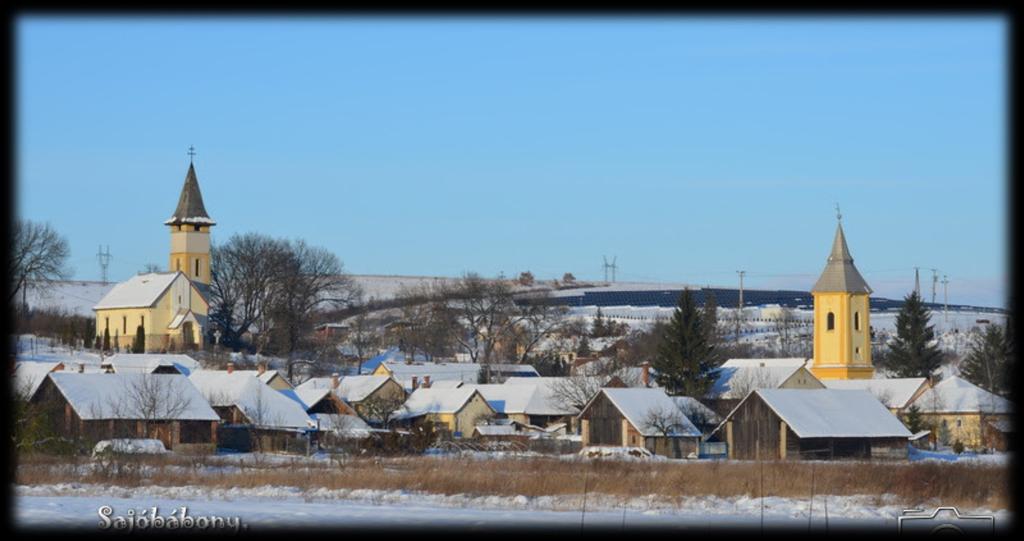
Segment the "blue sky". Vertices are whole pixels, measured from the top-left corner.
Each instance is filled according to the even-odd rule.
[[[949,276],[949,302],[1003,306],[1007,283],[1005,21],[998,18],[405,18],[27,18],[17,23],[17,210],[22,218],[50,222],[69,238],[76,278],[97,279],[96,246],[110,244],[112,279],[125,279],[151,262],[166,266],[170,235],[162,224],[174,209],[188,163],[187,146],[197,146],[196,170],[218,243],[241,231],[300,238],[333,250],[353,273],[457,276],[466,271],[512,275],[527,269],[545,279],[572,272],[580,279],[602,278],[602,255],[617,256],[620,280],[736,285],[736,269],[746,269],[746,287],[809,289],[824,265],[835,230],[834,204],[839,201],[851,252],[878,296],[900,297],[912,287],[914,265],[930,288],[931,267]]]

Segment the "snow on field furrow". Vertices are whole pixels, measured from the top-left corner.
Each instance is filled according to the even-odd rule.
[[[448,495],[417,491],[358,489],[335,489],[319,488],[308,490],[288,486],[236,487],[227,488],[192,486],[164,487],[160,486],[126,487],[72,483],[16,486],[16,498],[119,498],[141,502],[152,500],[189,500],[245,503],[258,501],[347,502],[385,506],[426,505],[435,507],[533,511],[538,510],[569,511],[580,510],[583,505],[583,494],[535,497],[459,494]],[[653,495],[622,500],[615,496],[591,493],[586,495],[586,509],[596,511],[614,511],[655,512],[659,514],[738,515],[760,514],[763,504],[765,515],[781,518],[807,518],[810,500],[778,497],[759,498],[746,496],[725,498],[713,496],[669,498]],[[879,496],[815,496],[815,506],[823,506],[827,498],[830,515],[836,517],[868,519],[880,518],[893,519],[909,504],[890,494]],[[985,509],[969,509],[973,513],[991,513]]]

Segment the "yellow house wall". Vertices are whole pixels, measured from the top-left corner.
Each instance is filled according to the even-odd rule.
[[[490,407],[479,393],[475,393],[469,401],[455,414],[453,431],[461,431],[464,437],[470,437],[474,428],[478,422],[486,418],[494,415],[494,410]]]
[[[208,304],[198,292],[183,276],[179,276],[156,301],[151,307],[96,309],[96,325],[97,333],[101,338],[109,317],[111,344],[124,348],[131,347],[135,336],[137,326],[142,322],[146,336],[146,351],[162,349],[166,347],[168,335],[180,341],[181,335],[180,329],[172,330],[167,329],[179,308],[190,308],[194,313],[204,315],[208,314]],[[193,326],[193,343],[201,343],[201,331],[197,326]],[[124,317],[127,317],[127,333],[124,329]],[[180,295],[182,302],[177,301]]]
[[[921,419],[932,431],[934,436],[938,437],[942,421],[946,421],[949,434],[949,444],[951,445],[957,440],[961,441],[966,448],[979,448],[984,445],[983,438],[982,423],[999,419],[1009,419],[1009,415],[996,415],[982,414],[978,412],[964,412],[962,413],[921,413]],[[960,426],[957,426],[957,421],[960,421]]]
[[[819,380],[809,371],[805,368],[801,368],[796,371],[779,386],[779,388],[786,389],[818,389],[825,388],[825,385]]]
[[[391,372],[387,369],[383,363],[379,364],[374,370],[371,375],[381,375],[390,376]]]

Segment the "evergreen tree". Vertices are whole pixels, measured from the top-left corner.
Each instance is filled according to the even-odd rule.
[[[722,346],[722,334],[718,325],[717,300],[713,293],[707,292],[702,310],[703,324],[707,337],[707,342],[713,349],[716,360],[720,359],[724,354]]]
[[[893,372],[898,377],[930,377],[941,364],[943,355],[934,342],[935,338],[934,327],[929,324],[931,313],[924,305],[919,294],[915,291],[905,297],[903,306],[897,316],[896,323],[897,334],[890,344],[890,350],[885,359],[887,369]]]
[[[915,405],[911,405],[907,410],[904,416],[904,423],[908,430],[914,435],[924,429],[924,423],[920,413],[920,408]]]
[[[144,327],[140,324],[137,328],[136,336],[133,342],[132,353],[145,353],[145,334]]]
[[[109,328],[105,328],[103,333],[102,350],[109,352],[111,346],[110,339]]]
[[[702,397],[714,382],[713,370],[718,366],[716,349],[708,341],[707,331],[704,327],[704,315],[697,310],[692,294],[689,289],[685,289],[681,295],[671,320],[664,329],[652,367],[657,374],[657,382],[666,389],[669,394]]]
[[[589,340],[587,334],[583,334],[578,345],[577,350],[577,356],[582,357],[590,356],[592,352],[589,344]]]
[[[1011,361],[1009,345],[1003,327],[996,325],[988,325],[983,332],[973,334],[968,354],[960,366],[961,377],[989,391],[1002,396],[1008,396],[1010,388],[1010,380],[1006,379]]]
[[[591,336],[596,338],[606,336],[607,332],[606,326],[601,308],[599,306],[593,322],[591,332]]]

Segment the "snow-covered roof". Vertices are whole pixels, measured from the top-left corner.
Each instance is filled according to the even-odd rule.
[[[603,388],[600,392],[604,394],[637,430],[644,436],[663,436],[662,432],[652,424],[652,416],[662,417],[671,415],[678,424],[671,435],[678,436],[701,436],[701,432],[693,424],[679,409],[676,404],[662,389],[650,388]]]
[[[59,362],[17,362],[15,366],[15,392],[25,392],[28,399],[34,396],[39,387],[45,379],[47,374],[64,365]]]
[[[720,423],[721,419],[719,415],[695,398],[686,396],[674,396],[670,397],[683,414],[692,421],[697,418],[701,418],[707,424],[716,424]]]
[[[799,366],[810,367],[811,359],[800,357],[793,357],[791,358],[734,358],[726,360],[721,366],[737,368],[744,367],[768,367],[772,366],[779,367],[801,367]]]
[[[474,394],[480,394],[475,389],[461,388],[453,389],[420,388],[410,394],[403,406],[396,411],[395,418],[400,419],[410,418],[433,413],[455,413],[461,410],[470,400]]]
[[[869,391],[884,404],[890,408],[903,408],[909,405],[910,400],[926,382],[927,378],[920,377],[916,378],[883,378],[839,380],[823,380],[822,382],[829,389],[859,389]]]
[[[161,367],[173,367],[186,376],[193,370],[200,368],[199,362],[185,354],[139,354],[119,353],[106,358],[103,362],[111,365],[116,373],[151,373]]]
[[[496,412],[504,414],[515,413],[527,413],[533,396],[537,390],[537,386],[523,385],[483,384],[464,384],[459,388],[466,389],[474,389],[480,392],[483,397]]]
[[[302,406],[307,411],[326,397],[331,394],[331,388],[319,388],[308,387],[304,388],[297,388],[290,390],[284,395],[299,401]]]
[[[431,381],[430,386],[432,388],[445,388],[452,389],[460,387],[465,384],[461,381],[457,380],[443,380],[439,381]]]
[[[338,433],[342,435],[357,436],[368,436],[372,429],[359,417],[354,415],[338,414],[311,414],[310,417],[321,431],[330,431]]]
[[[417,377],[419,382],[423,382],[426,376],[430,377],[432,383],[436,381],[460,381],[466,383],[477,383],[483,365],[476,363],[467,363],[453,362],[449,363],[417,362],[411,363],[385,360],[381,363],[405,388],[412,388],[411,381],[413,377]],[[535,368],[530,365],[520,364],[489,364],[490,372],[495,375],[502,374],[511,377],[530,377],[539,375]]]
[[[360,376],[346,376],[339,378],[339,383],[335,393],[343,400],[349,403],[359,402],[365,399],[388,381],[390,376],[381,376],[364,375]],[[310,379],[298,386],[295,390],[331,390],[333,386],[332,377],[319,377]]]
[[[709,397],[728,399],[742,399],[753,389],[777,388],[802,368],[802,365],[784,365],[778,366],[722,366],[717,369],[717,378],[708,393]]]
[[[216,421],[220,419],[196,387],[192,385],[187,377],[179,374],[81,374],[73,372],[55,372],[48,375],[81,419],[86,420],[121,419],[143,419],[147,417],[141,409],[146,398],[152,396],[175,396],[156,409],[155,418],[164,419]]]
[[[310,420],[302,404],[273,389],[256,377],[256,371],[242,371],[196,370],[188,377],[211,405],[216,407],[235,406],[256,426],[275,428],[306,429]]]
[[[498,424],[500,425],[477,425],[474,429],[475,432],[482,436],[495,436],[514,435],[518,434],[517,427],[511,424],[504,425]]]
[[[565,386],[574,387],[570,380],[576,378],[590,378],[592,384],[588,386],[596,389],[608,382],[609,377],[602,376],[549,377],[511,377],[505,380],[504,385],[531,385],[537,387],[537,391],[531,404],[531,415],[570,415],[578,413],[578,410],[562,405],[567,401],[559,398],[559,388]]]
[[[951,376],[944,379],[920,395],[912,404],[918,407],[921,412],[932,413],[968,413],[972,412],[995,413],[1012,413],[1013,409],[1012,403],[1006,399],[985,390],[957,376]]]
[[[134,276],[127,280],[116,285],[95,305],[94,309],[151,307],[179,276],[185,277],[180,271],[139,274]]]
[[[811,389],[759,389],[754,392],[801,438],[835,437],[896,437],[909,438],[911,434],[899,419],[892,414],[882,403],[869,392],[863,390]]]

